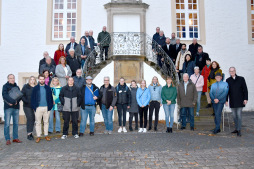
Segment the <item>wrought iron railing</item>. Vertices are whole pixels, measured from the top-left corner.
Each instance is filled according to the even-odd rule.
[[[171,76],[174,80],[175,85],[178,85],[179,81],[178,74],[176,71],[175,65],[171,59],[157,42],[153,40],[150,36],[145,33],[135,32],[115,32],[111,33],[101,41],[99,45],[95,47],[95,48],[88,56],[86,60],[85,65],[83,69],[83,74],[86,75],[97,65],[105,60],[105,52],[102,52],[103,46],[107,45],[109,38],[111,41],[108,48],[108,58],[118,55],[128,55],[145,56],[148,61],[152,62],[156,65],[158,65],[157,58],[159,54],[163,60],[162,67],[158,67],[163,73],[166,76]]]

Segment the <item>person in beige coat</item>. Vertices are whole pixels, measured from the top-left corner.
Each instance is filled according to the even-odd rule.
[[[182,48],[179,52],[177,56],[176,63],[175,62],[176,69],[178,72],[183,69],[183,65],[185,61],[185,58],[187,54],[191,55],[190,50],[189,52],[186,48],[186,44],[182,44]]]
[[[181,109],[180,111],[181,113],[181,118],[182,126],[181,128],[182,130],[186,128],[186,115],[188,111],[188,113],[190,117],[190,126],[192,131],[194,131],[194,108],[196,104],[198,95],[197,92],[195,84],[190,80],[189,81],[189,76],[187,73],[183,74],[183,82],[182,82],[179,84],[177,94],[178,92],[177,98],[177,102]]]

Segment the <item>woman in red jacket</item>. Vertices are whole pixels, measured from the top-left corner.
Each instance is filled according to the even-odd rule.
[[[207,98],[208,106],[207,104],[206,108],[210,108],[211,106],[211,101],[208,90],[208,78],[210,73],[211,59],[209,58],[206,59],[206,64],[203,69],[201,74],[204,78],[204,81],[203,92],[205,92]]]
[[[62,56],[66,57],[66,54],[64,48],[64,46],[61,42],[58,47],[58,50],[55,51],[54,58],[54,62],[55,60],[56,65],[58,65],[60,57]]]

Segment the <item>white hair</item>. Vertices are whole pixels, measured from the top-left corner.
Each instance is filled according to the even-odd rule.
[[[194,70],[198,69],[199,71],[199,67],[197,65],[196,67],[195,65]]]
[[[75,39],[75,37],[73,36],[71,36],[70,39]]]
[[[46,60],[50,59],[51,61],[51,57],[49,56],[45,57]]]
[[[106,79],[110,80],[110,77],[108,76],[104,76],[104,81]]]
[[[231,68],[235,70],[236,72],[236,68],[233,66],[232,65],[229,69],[230,71]]]
[[[80,70],[82,73],[82,69],[77,69],[76,72],[78,72]]]
[[[76,51],[72,48],[71,48],[67,51],[72,52],[73,51],[74,52]]]
[[[189,79],[189,77],[188,73],[184,73],[183,76],[187,76]]]
[[[46,52],[48,55],[48,51],[44,51],[43,54],[43,56]]]

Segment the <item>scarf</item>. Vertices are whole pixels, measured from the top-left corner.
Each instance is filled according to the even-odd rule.
[[[189,64],[191,60],[187,61],[185,61],[186,65],[185,68],[184,73],[187,73],[188,68],[188,64]]]
[[[49,77],[45,78],[45,84],[48,85],[50,84],[48,84],[49,82]]]
[[[215,72],[220,68],[215,68],[214,70],[212,67],[208,78],[210,82],[210,79],[215,79]]]
[[[186,48],[185,50],[181,49],[181,53],[182,55],[186,52]]]

